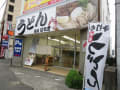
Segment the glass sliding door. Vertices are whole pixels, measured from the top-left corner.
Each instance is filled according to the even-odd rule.
[[[80,38],[79,39],[80,35],[79,37],[80,34],[78,33],[76,34],[74,33],[70,34],[65,34],[54,36],[48,36],[48,45],[50,45],[53,49],[53,55],[54,59],[53,64],[54,66],[58,66],[68,68],[73,68],[74,65],[74,68],[78,68],[79,67],[79,63],[80,49],[80,40],[79,42]],[[76,40],[76,44],[75,42]]]

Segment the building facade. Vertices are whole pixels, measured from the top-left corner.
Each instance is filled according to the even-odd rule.
[[[45,64],[45,60],[44,60],[46,56],[50,56],[54,60],[51,60],[53,66],[55,66],[67,68],[74,68],[72,67],[79,69],[82,74],[84,71],[85,51],[85,42],[87,39],[87,26],[88,22],[101,22],[107,24],[109,24],[109,11],[108,0],[83,0],[85,1],[77,0],[52,0],[44,2],[39,1],[39,3],[37,0],[29,1],[29,0],[24,2],[24,8],[22,8],[22,14],[24,14],[17,18],[15,33],[16,38],[21,38],[23,41],[23,50],[22,55],[18,57],[14,56],[15,60],[17,59],[21,59],[23,64],[28,65],[32,63],[34,63],[34,65],[43,65]],[[37,58],[34,60],[32,59]],[[27,62],[30,61],[31,59],[31,62]]]
[[[11,32],[12,30],[12,34],[14,32],[16,25],[16,18],[18,15],[19,17],[21,13],[20,13],[22,2],[21,0],[7,0],[7,5],[5,11],[4,21],[4,25],[3,36],[4,36],[8,35],[8,31],[10,31]],[[9,34],[8,39],[8,49],[7,47],[4,51],[5,58],[12,58],[13,54],[13,40],[14,42],[13,38],[14,40],[14,35],[10,36]]]
[[[5,13],[5,21],[11,22],[12,24],[12,28],[15,29],[16,25],[16,17],[20,16],[21,12],[20,13],[21,9],[21,3],[23,3],[19,0],[8,0],[7,3],[7,7]]]
[[[80,68],[82,73],[83,71],[84,64],[85,48],[83,46],[87,38],[87,25],[89,21],[96,22],[98,21],[98,1],[96,0],[97,1],[90,0],[90,3],[86,2],[88,0],[83,1],[75,0],[68,1],[70,0],[61,0],[55,1],[57,0],[52,0],[49,2],[40,2],[43,3],[41,7],[38,8],[40,9],[36,9],[33,11],[30,10],[32,9],[28,7],[30,6],[26,6],[23,11],[23,15],[17,18],[17,24],[15,34],[16,37],[24,36],[24,40],[23,38],[24,43],[23,48],[24,46],[23,54],[24,52],[23,58],[23,62],[26,62],[31,55],[32,54],[36,56],[38,58],[35,63],[39,64],[40,65],[45,63],[44,61],[42,62],[43,57],[48,55],[55,59],[53,61],[53,66],[57,66],[69,68],[75,67],[78,69]],[[26,2],[26,5],[32,4],[32,2]],[[24,21],[26,26],[24,28]],[[29,26],[30,22],[32,24]],[[80,2],[81,4],[78,3]]]

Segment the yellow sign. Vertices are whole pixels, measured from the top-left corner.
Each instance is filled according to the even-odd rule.
[[[24,3],[24,11],[30,10],[31,9],[35,7],[37,7],[41,5],[49,2],[49,1],[53,1],[51,0],[25,0]]]
[[[41,3],[42,4],[46,3],[52,0],[42,0]]]

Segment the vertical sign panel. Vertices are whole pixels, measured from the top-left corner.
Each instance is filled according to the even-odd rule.
[[[102,85],[103,79],[104,69],[107,56],[108,47],[109,39],[110,38],[109,35],[109,25],[105,25],[100,23],[92,23],[90,24],[89,25],[89,31],[87,43],[86,54],[85,69],[85,90],[102,90]]]
[[[21,56],[22,52],[22,46],[23,40],[21,39],[15,39],[14,48],[14,56]]]

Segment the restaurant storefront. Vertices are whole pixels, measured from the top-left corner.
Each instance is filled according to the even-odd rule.
[[[85,46],[86,46],[85,42],[87,37],[87,26],[88,22],[96,22],[98,18],[98,11],[97,13],[98,7],[97,8],[98,1],[90,0],[49,0],[47,7],[42,8],[38,10],[32,12],[28,14],[25,14],[17,18],[17,21],[15,33],[16,38],[21,37],[22,37],[23,41],[23,57],[23,61],[24,65],[35,66],[45,66],[46,64],[46,57],[49,57],[49,60],[47,64],[50,66],[54,66],[68,68],[73,68],[79,69],[83,71],[85,51]],[[50,3],[54,3],[52,4],[49,6]]]

